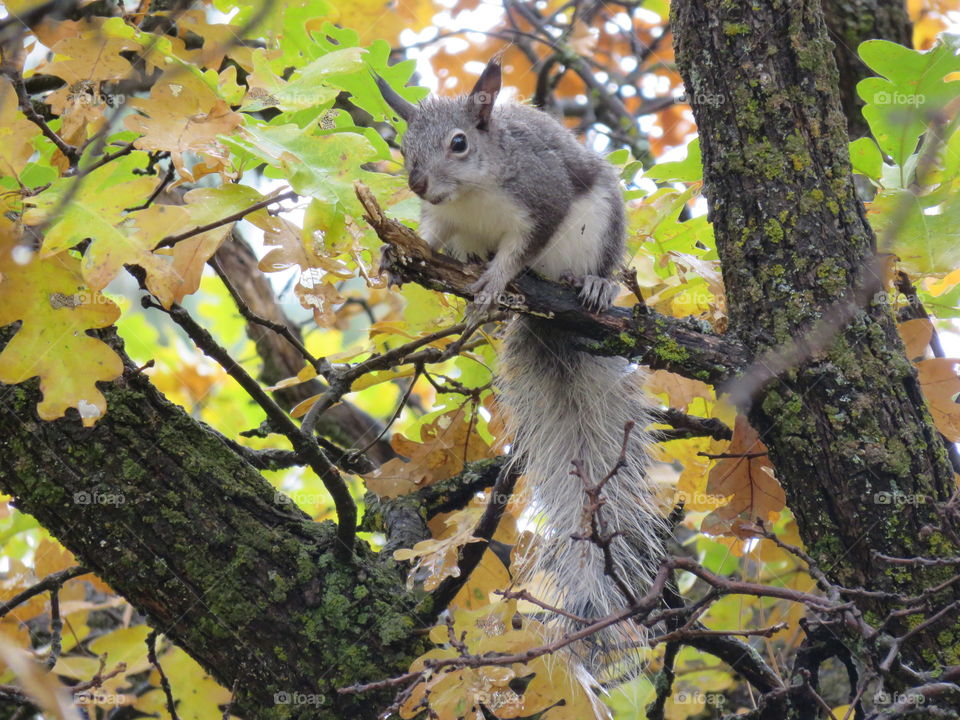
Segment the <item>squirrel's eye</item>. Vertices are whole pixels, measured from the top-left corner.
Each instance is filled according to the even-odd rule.
[[[462,133],[458,133],[451,138],[450,149],[453,153],[460,154],[466,152],[468,145],[466,136]]]

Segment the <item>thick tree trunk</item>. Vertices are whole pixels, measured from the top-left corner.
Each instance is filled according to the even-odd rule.
[[[749,4],[719,0],[676,0],[672,5],[677,56],[700,131],[706,193],[723,268],[733,336],[756,358],[840,316],[844,301],[855,302],[857,283],[869,282],[875,241],[853,186],[847,150],[847,130],[837,91],[837,74],[819,0],[758,0]],[[841,322],[824,350],[803,357],[757,391],[748,415],[767,446],[808,550],[832,579],[841,584],[913,595],[954,575],[954,567],[895,573],[873,556],[871,550],[902,557],[958,555],[958,550],[943,531],[938,509],[956,490],[943,443],[932,424],[912,365],[906,360],[889,306],[871,299],[847,322]],[[922,669],[955,662],[960,623],[956,615],[911,639],[905,655]],[[906,497],[912,504],[881,504],[882,497]],[[883,617],[891,607],[878,599],[871,608]]]
[[[129,367],[123,378],[105,388],[110,412],[93,428],[84,428],[77,419],[41,422],[34,413],[39,394],[36,381],[0,388],[0,489],[15,496],[17,507],[33,515],[86,565],[149,617],[150,625],[176,641],[228,688],[237,682],[237,710],[248,718],[374,718],[392,695],[339,696],[335,688],[403,672],[423,649],[423,640],[412,635],[417,600],[405,591],[397,569],[381,563],[360,541],[352,563],[334,559],[335,527],[330,523],[316,523],[289,502],[226,445],[223,438],[162,397],[137,370]],[[12,337],[13,326],[0,330],[0,349]]]
[[[824,0],[823,7],[829,37],[834,43],[833,56],[839,71],[839,93],[841,105],[847,120],[850,139],[855,139],[868,134],[869,130],[861,111],[863,104],[855,89],[858,82],[871,74],[870,70],[860,58],[856,49],[862,42],[872,39],[884,39],[911,47],[912,27],[904,0]]]

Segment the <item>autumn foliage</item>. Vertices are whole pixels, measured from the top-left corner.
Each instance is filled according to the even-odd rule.
[[[377,91],[371,70],[414,102],[426,95],[418,80],[451,95],[470,88],[481,64],[500,52],[510,96],[556,113],[619,168],[628,205],[630,266],[648,308],[673,317],[693,316],[708,331],[727,329],[722,269],[703,203],[700,146],[675,64],[666,0],[608,4],[578,13],[581,3],[384,2],[217,0],[193,3],[70,3],[66,14],[38,12],[35,0],[16,0],[0,23],[0,325],[16,328],[0,353],[1,390],[39,377],[38,422],[72,417],[90,428],[111,412],[101,388],[125,373],[113,327],[131,359],[171,401],[252,451],[290,450],[289,439],[265,422],[263,407],[179,329],[170,312],[183,307],[273,398],[323,379],[326,385],[282,406],[298,422],[314,408],[348,404],[376,420],[394,456],[339,470],[354,502],[391,501],[434,487],[508,451],[493,385],[499,339],[492,326],[462,337],[463,299],[412,284],[390,289],[379,273],[381,240],[364,219],[354,183],[367,185],[389,216],[415,228],[418,206],[402,175],[397,138],[404,130]],[[858,49],[873,76],[857,87],[872,134],[850,144],[851,157],[887,267],[886,292],[937,429],[950,442],[960,442],[960,358],[951,357],[960,309],[960,131],[933,145],[925,134],[931,113],[956,111],[957,44],[941,33],[956,2],[909,2],[916,50],[873,39]],[[7,610],[0,623],[0,686],[15,686],[48,717],[76,717],[75,702],[99,718],[121,704],[144,715],[165,716],[170,706],[164,675],[180,718],[219,719],[233,694],[212,679],[102,581],[86,573]],[[819,590],[802,558],[785,548],[802,542],[761,438],[742,415],[704,382],[660,369],[648,374],[647,390],[663,408],[717,422],[718,432],[683,432],[664,420],[652,472],[666,514],[682,502],[675,549],[720,575],[812,594]],[[509,665],[461,666],[426,674],[395,706],[401,718],[416,718],[427,706],[438,718],[547,718],[638,717],[657,695],[653,680],[664,667],[664,643],[644,650],[648,670],[599,699],[571,667],[545,654]],[[538,537],[522,506],[522,478],[492,537],[501,553],[488,548],[448,606],[450,620],[425,630],[433,646],[410,669],[466,654],[520,654],[543,644],[541,608],[513,596],[508,562]],[[272,296],[304,345],[303,368],[288,377],[262,377],[263,361],[235,301],[240,278],[227,279],[216,258],[241,240],[254,248]],[[410,587],[429,593],[460,573],[459,563],[490,500],[489,488],[426,519],[430,536],[392,553]],[[750,643],[769,666],[779,668],[799,647],[804,605],[777,598],[729,594],[709,604],[697,620],[718,631],[771,630]],[[43,578],[79,564],[36,520],[5,504],[0,522],[3,549],[2,600],[8,602]],[[752,708],[743,680],[715,656],[684,647],[671,662],[676,681],[662,718],[698,718],[714,704],[731,713]],[[319,521],[337,519],[327,485],[301,465],[264,471],[271,483]],[[331,457],[363,456],[379,437],[371,433],[322,438]],[[389,539],[373,521],[357,538],[379,550]],[[341,388],[328,372],[350,366],[360,368]],[[638,300],[625,287],[617,305],[631,308]],[[683,580],[676,592],[693,600],[692,581]],[[846,703],[831,697],[835,718],[845,717]],[[94,494],[78,502],[125,502]],[[64,685],[74,687],[71,702],[62,702]],[[377,360],[400,348],[395,363]]]

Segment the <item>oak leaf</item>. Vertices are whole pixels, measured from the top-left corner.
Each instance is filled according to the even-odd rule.
[[[52,420],[63,416],[69,407],[77,408],[84,425],[90,427],[104,414],[107,402],[95,383],[116,379],[124,369],[120,357],[102,341],[87,335],[86,330],[110,326],[120,315],[119,308],[104,296],[85,287],[80,273],[79,260],[66,253],[43,260],[37,254],[23,264],[15,253],[15,240],[0,240],[0,326],[23,320],[22,325],[0,354],[0,383],[16,384],[39,375],[42,398],[37,409],[41,419]]]
[[[756,432],[742,415],[738,415],[734,426],[733,437],[725,454],[731,457],[721,457],[709,474],[706,490],[708,494],[728,497],[728,502],[705,517],[701,529],[710,534],[732,534],[742,536],[741,524],[754,523],[758,518],[765,522],[773,519],[774,515],[785,507],[785,496],[783,490],[773,474],[773,468],[766,454],[766,448]]]
[[[461,407],[437,417],[420,428],[422,443],[409,439],[399,434],[394,435],[391,443],[399,455],[409,460],[394,458],[365,477],[367,488],[384,498],[392,498],[415,491],[456,474],[462,470],[465,462],[471,462],[487,456],[490,448],[476,431],[475,418]]]
[[[929,405],[935,426],[950,442],[960,442],[960,405],[956,401],[956,397],[960,390],[960,378],[957,373],[960,366],[960,359],[952,358],[933,358],[920,361],[917,366],[920,385]]]
[[[154,85],[148,98],[136,98],[128,103],[143,114],[128,116],[125,121],[127,128],[142,135],[133,143],[137,149],[152,151],[168,151],[181,178],[191,182],[206,174],[213,172],[228,174],[230,159],[228,151],[218,140],[219,135],[229,134],[242,123],[242,114],[231,111],[229,107],[206,82],[190,73],[180,73],[175,78],[162,80]],[[206,163],[187,170],[183,155],[188,151],[205,157]]]

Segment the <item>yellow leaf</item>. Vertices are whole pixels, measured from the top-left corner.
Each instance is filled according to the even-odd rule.
[[[358,391],[386,382],[396,379],[408,377],[412,376],[416,371],[414,367],[410,366],[395,370],[378,371],[367,373],[356,380],[351,386],[350,390],[353,392]]]
[[[646,390],[652,394],[665,395],[669,402],[669,406],[682,410],[686,410],[689,404],[696,398],[703,398],[707,400],[713,400],[714,394],[711,387],[700,381],[687,378],[662,370],[656,370],[648,374],[645,384]]]
[[[510,585],[510,575],[503,563],[496,554],[487,548],[482,557],[481,561],[471,574],[469,579],[450,603],[450,607],[464,608],[470,610],[478,609],[489,605],[491,601],[491,593],[495,590],[504,590]]]
[[[301,228],[286,219],[259,213],[247,218],[264,231],[264,244],[274,247],[260,260],[259,267],[263,272],[276,272],[298,265],[300,276],[294,291],[303,307],[313,311],[315,323],[324,327],[332,327],[336,320],[334,306],[344,301],[328,277],[336,278],[353,277],[353,272],[342,261],[327,252],[323,244],[304,237]]]
[[[48,673],[37,663],[32,660],[28,652],[17,646],[6,636],[0,635],[0,660],[16,674],[19,686],[36,704],[43,712],[44,716],[58,720],[79,720],[80,716],[64,688],[54,674]]]
[[[42,261],[37,255],[22,264],[14,259],[14,242],[0,239],[0,326],[22,320],[23,324],[0,354],[0,382],[16,384],[38,375],[43,398],[38,405],[38,413],[44,421],[62,417],[69,407],[77,408],[84,425],[90,428],[106,411],[106,400],[95,384],[116,379],[124,369],[120,357],[103,342],[86,334],[87,329],[107,327],[119,318],[119,308],[99,293],[86,289],[80,276],[78,259],[64,253]]]
[[[0,170],[5,175],[18,176],[35,151],[31,141],[39,133],[39,128],[31,122],[19,111],[17,97],[9,80],[5,77],[0,77]]]
[[[36,575],[41,578],[51,574],[74,566],[78,564],[73,554],[58,543],[48,539],[43,539],[36,550],[34,565]]]
[[[125,121],[127,128],[142,135],[133,142],[137,149],[152,151],[168,151],[180,176],[187,181],[194,181],[197,167],[189,171],[184,165],[183,154],[192,151],[205,157],[207,168],[200,168],[199,175],[215,172],[226,172],[229,162],[229,151],[217,140],[218,135],[230,133],[242,123],[242,116],[234,111],[201,79],[189,73],[180,73],[174,78],[161,80],[154,84],[149,97],[133,99],[128,104],[140,111],[144,115],[129,115]]]
[[[124,51],[136,49],[138,45],[127,38],[109,37],[102,33],[100,27],[94,26],[78,35],[65,37],[57,42],[52,49],[54,56],[53,61],[43,65],[39,70],[44,73],[58,76],[65,81],[68,88],[79,83],[91,83],[109,80],[118,80],[130,77],[133,69],[129,61],[119,53]]]
[[[941,279],[930,279],[927,283],[927,289],[935,297],[943,294],[953,288],[956,284],[960,283],[960,269],[956,269]]]
[[[307,364],[295,377],[286,378],[267,388],[269,391],[275,391],[307,382],[317,377],[316,369],[313,365]]]
[[[438,481],[448,478],[461,471],[465,462],[470,462],[489,456],[489,447],[477,431],[473,412],[467,414],[462,407],[439,416],[421,427],[422,443],[408,439],[397,433],[392,437],[392,445],[400,456],[409,460],[394,458],[364,477],[368,488],[382,497],[395,497],[412,492]]]
[[[178,702],[176,709],[181,720],[209,720],[223,717],[219,706],[227,703],[231,695],[230,691],[221,686],[195,661],[182,650],[176,647],[172,647],[160,656],[159,661],[173,688]],[[156,686],[160,685],[158,672],[154,671],[151,676],[151,683]]]
[[[138,625],[130,627],[116,629],[92,641],[89,645],[89,649],[97,655],[107,654],[109,664],[114,665],[121,662],[127,664],[127,672],[131,674],[144,671],[150,667],[145,641],[151,630],[147,625]]]
[[[312,406],[317,402],[322,395],[321,394],[317,394],[306,399],[297,404],[290,412],[290,415],[294,418],[298,418],[307,414]]]

